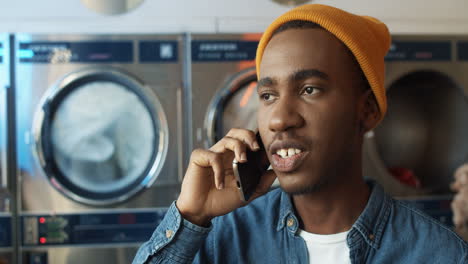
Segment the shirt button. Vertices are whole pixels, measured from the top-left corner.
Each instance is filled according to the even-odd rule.
[[[166,238],[171,238],[173,234],[173,231],[171,230],[166,230]]]
[[[294,219],[293,218],[289,218],[287,222],[287,226],[290,227],[292,227],[294,224]]]
[[[370,240],[373,241],[375,237],[374,234],[370,234],[369,237]]]

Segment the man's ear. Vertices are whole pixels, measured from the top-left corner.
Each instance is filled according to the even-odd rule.
[[[371,89],[367,89],[361,96],[361,102],[360,125],[360,132],[363,134],[374,128],[380,120],[381,113],[374,95]]]

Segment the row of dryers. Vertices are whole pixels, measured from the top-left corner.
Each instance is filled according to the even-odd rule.
[[[0,45],[0,115],[1,193],[3,213],[0,217],[0,253],[7,263],[130,263],[140,243],[148,239],[164,214],[164,209],[177,198],[184,171],[192,148],[211,146],[232,127],[256,128],[255,114],[257,103],[254,60],[259,34],[218,35],[19,35],[4,35]],[[379,181],[389,193],[410,201],[450,225],[450,183],[454,170],[467,159],[468,80],[468,38],[450,37],[408,37],[395,37],[386,61],[386,85],[388,89],[389,114],[380,126],[366,135],[364,154],[364,176]]]

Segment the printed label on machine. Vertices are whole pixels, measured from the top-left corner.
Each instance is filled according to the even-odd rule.
[[[134,211],[114,213],[67,214],[59,215],[32,215],[22,216],[23,246],[75,245],[98,244],[140,243],[148,240],[165,215],[167,209],[156,209],[149,211]]]
[[[419,42],[396,41],[391,44],[390,49],[385,58],[386,61],[450,61],[452,52],[451,43],[450,41]]]
[[[177,41],[141,41],[139,44],[139,61],[144,63],[153,62],[178,62],[178,45]]]
[[[468,42],[458,42],[457,45],[458,56],[458,60],[463,61],[468,61]]]
[[[192,60],[197,62],[232,61],[253,60],[255,59],[256,51],[258,45],[258,41],[216,41],[218,40],[200,41],[196,40],[192,42]]]
[[[7,216],[4,215],[0,216],[0,247],[10,247],[12,246],[11,235],[11,216]]]
[[[71,62],[78,63],[133,63],[133,43],[130,41],[113,41],[111,42],[20,42],[19,47],[18,55],[20,63],[67,63]]]

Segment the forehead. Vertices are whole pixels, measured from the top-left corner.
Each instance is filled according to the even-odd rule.
[[[290,29],[274,35],[266,47],[262,59],[260,66],[260,78],[269,77],[276,77],[278,78],[285,77],[295,72],[306,69],[316,69],[324,72],[331,76],[343,74],[345,72],[356,71],[353,58],[351,54],[344,44],[339,41],[335,36],[323,29]]]

